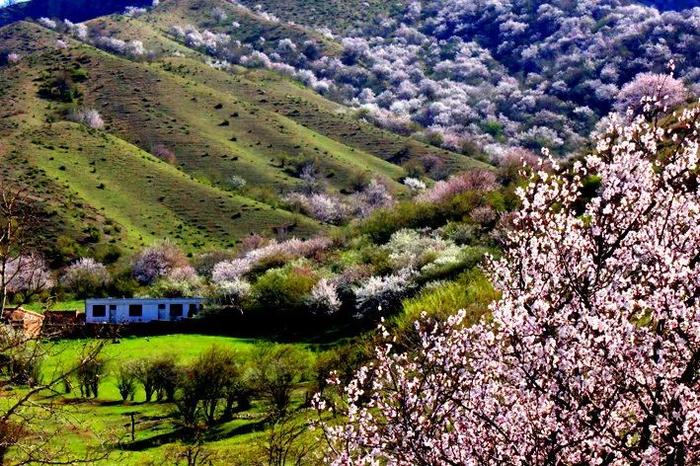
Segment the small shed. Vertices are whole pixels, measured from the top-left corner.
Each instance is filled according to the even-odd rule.
[[[117,324],[142,323],[156,321],[175,321],[190,318],[202,311],[204,299],[197,297],[185,298],[102,298],[86,299],[85,304],[85,319],[87,323],[97,324],[104,323]]]
[[[44,319],[43,315],[17,307],[15,308],[5,308],[2,316],[1,317],[4,324],[11,326],[14,330],[22,333],[27,338],[36,338],[40,336],[42,329]]]

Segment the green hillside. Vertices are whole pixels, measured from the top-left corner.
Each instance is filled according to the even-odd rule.
[[[483,163],[378,128],[356,117],[353,111],[328,100],[295,81],[271,71],[234,67],[225,71],[208,66],[206,56],[180,43],[167,32],[172,24],[193,24],[216,31],[219,26],[210,18],[211,2],[196,0],[169,2],[138,18],[105,16],[89,21],[90,33],[128,40],[140,39],[150,54],[148,59],[119,56],[77,41],[67,35],[24,21],[0,28],[2,47],[22,55],[21,62],[0,67],[2,109],[0,155],[6,158],[1,177],[22,182],[45,203],[46,217],[52,219],[41,234],[51,239],[55,249],[46,251],[49,256],[74,258],[91,250],[98,257],[115,248],[137,248],[168,237],[188,250],[235,245],[240,238],[255,231],[269,237],[281,234],[306,237],[329,227],[286,209],[281,199],[300,184],[299,171],[306,164],[313,163],[330,192],[350,193],[363,180],[382,178],[398,196],[405,190],[398,182],[407,172],[401,167],[427,156],[440,160],[452,172]],[[284,23],[271,23],[252,11],[228,4],[229,13],[242,23],[239,34],[256,34],[258,27],[279,38],[316,33]],[[89,130],[78,124],[66,122],[69,113],[83,107],[97,109],[105,123],[103,130]],[[50,95],[62,86],[70,88],[70,97]],[[337,44],[315,35],[331,52]],[[245,188],[232,185],[232,178],[245,180]]]

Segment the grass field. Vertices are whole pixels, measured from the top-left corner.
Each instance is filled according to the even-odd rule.
[[[82,400],[76,387],[72,393],[51,399],[64,405],[66,415],[50,420],[61,433],[61,440],[72,454],[78,454],[101,441],[117,445],[114,453],[106,460],[98,464],[113,464],[118,463],[128,465],[161,464],[168,451],[175,443],[178,426],[170,416],[175,408],[172,404],[163,402],[145,403],[143,391],[139,390],[134,401],[122,402],[115,384],[114,370],[122,363],[146,357],[174,355],[178,363],[187,363],[212,346],[228,349],[245,354],[255,349],[257,342],[253,340],[214,336],[177,334],[164,336],[123,338],[115,342],[107,341],[100,355],[107,363],[107,370],[100,384],[100,393],[98,399]],[[265,417],[260,405],[254,400],[251,409],[238,415],[231,421],[212,428],[206,435],[207,447],[226,457],[232,458],[258,448],[264,429],[261,422]],[[75,361],[87,346],[95,343],[90,340],[65,340],[47,343],[46,349],[50,355],[42,366],[43,377],[49,377],[57,371]],[[130,438],[130,413],[134,413],[136,425],[134,442]],[[294,394],[295,404],[300,403],[305,393],[302,386]],[[305,348],[312,361],[318,351],[299,343],[299,348]]]

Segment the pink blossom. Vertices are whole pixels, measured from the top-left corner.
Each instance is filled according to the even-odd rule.
[[[445,201],[461,193],[469,191],[489,191],[493,190],[497,187],[496,178],[492,172],[484,170],[472,170],[461,174],[453,176],[447,180],[438,182],[430,189],[419,195],[416,199],[421,202],[427,202],[436,203]]]
[[[517,465],[687,465],[700,463],[700,232],[700,194],[696,182],[700,143],[700,108],[678,113],[679,128],[668,131],[639,117],[630,123],[613,117],[614,137],[599,137],[596,151],[564,173],[535,173],[529,186],[518,190],[523,209],[514,218],[515,229],[508,230],[502,259],[491,259],[488,270],[502,297],[491,305],[489,315],[472,327],[463,327],[464,311],[442,324],[418,323],[420,338],[415,353],[396,352],[390,344],[376,349],[376,361],[360,370],[345,390],[346,422],[321,426],[332,447],[328,463],[338,465],[394,464]],[[590,173],[600,177],[601,187],[592,200],[584,197],[580,188]],[[316,407],[327,409],[329,401],[316,396]]]
[[[11,294],[23,293],[26,295],[32,295],[50,288],[54,285],[54,281],[46,263],[42,257],[36,254],[31,254],[14,258],[7,263],[4,273],[4,278],[6,282],[7,292]]]
[[[171,243],[166,242],[159,245],[147,248],[137,255],[134,262],[132,272],[134,277],[139,282],[146,285],[151,284],[159,278],[165,277],[175,270],[189,265],[186,258],[180,249]]]
[[[91,293],[94,293],[104,288],[111,280],[110,274],[105,266],[91,258],[82,258],[66,268],[61,279],[61,284],[69,290],[77,293],[86,297]]]
[[[670,109],[674,108],[685,101],[688,96],[688,92],[682,82],[669,75],[650,73],[641,73],[635,77],[635,79],[622,87],[617,96],[615,106],[617,110],[623,113],[629,109],[635,112],[639,112],[651,98],[661,102]]]

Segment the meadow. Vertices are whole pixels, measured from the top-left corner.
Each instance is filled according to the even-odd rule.
[[[83,399],[75,387],[70,394],[45,394],[44,403],[60,403],[65,408],[60,415],[48,420],[61,435],[56,444],[62,444],[68,456],[79,456],[103,443],[114,447],[108,457],[98,464],[123,464],[128,465],[161,464],[168,455],[176,455],[180,444],[182,428],[174,414],[176,408],[173,403],[156,401],[146,402],[143,389],[138,388],[134,401],[122,401],[117,387],[116,372],[120,366],[129,361],[173,355],[178,364],[187,364],[212,347],[233,351],[245,358],[263,342],[250,339],[190,334],[175,334],[149,337],[131,337],[105,340],[100,356],[107,365],[100,382],[98,398]],[[253,399],[250,409],[238,413],[229,421],[221,423],[206,431],[204,438],[209,453],[230,458],[245,458],[247,454],[258,458],[262,453],[260,449],[266,435],[265,428],[266,412],[259,400]],[[45,341],[44,346],[47,356],[42,366],[43,375],[46,379],[74,362],[98,341],[91,339]],[[308,383],[304,382],[294,388],[292,406],[299,406],[303,403]],[[320,352],[318,348],[299,343],[295,345],[314,360]],[[135,421],[134,438],[131,437],[131,416]]]

